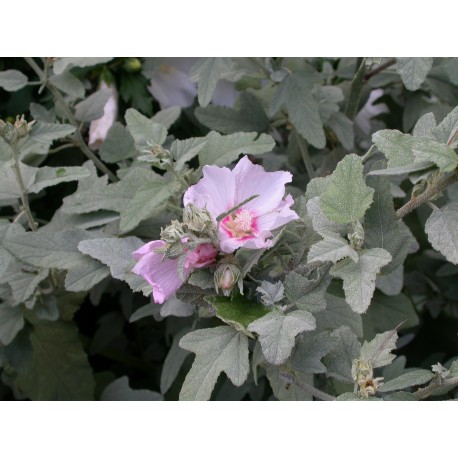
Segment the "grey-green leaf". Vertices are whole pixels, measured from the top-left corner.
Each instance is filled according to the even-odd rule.
[[[137,154],[132,136],[125,126],[118,122],[115,122],[110,128],[104,141],[99,151],[99,155],[104,162],[111,163],[115,163],[127,159],[135,157]]]
[[[223,136],[215,132],[210,132],[205,138],[207,142],[205,146],[199,153],[199,161],[201,165],[213,165],[224,166],[234,161],[242,154],[259,155],[270,151],[275,147],[275,142],[271,136],[266,134],[259,135],[255,132],[251,133],[236,133],[229,135]]]
[[[162,145],[167,135],[167,131],[163,124],[157,123],[143,115],[133,108],[129,108],[126,112],[125,117],[128,128],[135,142],[136,149],[140,151],[151,148],[151,145]]]
[[[58,59],[54,62],[53,69],[54,73],[58,75],[64,72],[67,68],[76,67],[83,67],[94,66],[99,64],[106,63],[113,59],[112,57],[63,57]]]
[[[432,379],[434,375],[431,371],[423,369],[419,369],[417,370],[411,371],[404,374],[381,385],[378,389],[379,392],[385,392],[401,390],[412,386],[419,385],[426,383]]]
[[[9,92],[17,91],[21,89],[27,85],[28,79],[26,75],[21,72],[17,70],[8,70],[0,72],[0,87]]]
[[[433,248],[442,253],[448,261],[458,265],[458,203],[454,202],[445,205],[444,207],[434,209],[427,221],[425,227],[428,238]]]
[[[190,80],[198,84],[198,100],[200,105],[204,107],[210,103],[212,97],[218,81],[233,70],[233,64],[231,59],[227,57],[210,57],[206,58],[203,58],[197,61],[190,70]]]
[[[442,172],[451,172],[458,166],[458,157],[454,150],[446,145],[429,140],[423,140],[422,145],[414,145],[413,152],[417,161],[429,161],[436,164]]]
[[[349,257],[356,262],[358,261],[358,254],[348,243],[345,239],[334,233],[330,232],[329,233],[323,232],[320,234],[324,236],[323,240],[313,245],[308,253],[307,262],[320,261],[329,261],[335,263],[344,258]]]
[[[30,134],[30,138],[36,142],[48,145],[53,141],[67,136],[76,131],[76,127],[68,124],[61,124],[45,123],[39,122],[35,125],[34,125]]]
[[[374,190],[366,185],[363,176],[363,166],[360,157],[354,154],[346,156],[337,166],[331,177],[330,183],[327,189],[320,199],[320,206],[326,216],[333,221],[343,224],[355,222],[362,218],[373,201]]]
[[[272,99],[270,107],[270,114],[273,115],[283,107],[287,110],[290,119],[299,133],[311,144],[317,148],[324,148],[326,143],[323,125],[319,110],[319,105],[313,94],[314,85],[317,81],[316,75],[307,72],[294,72],[284,78],[278,87]]]
[[[84,100],[75,105],[75,118],[82,122],[89,122],[101,118],[104,114],[104,107],[112,93],[110,89],[105,88],[99,90],[92,94]]]
[[[290,313],[286,315],[282,312],[278,310],[273,310],[268,314],[253,322],[248,326],[248,330],[258,334],[264,356],[268,362],[275,365],[279,365],[284,363],[290,355],[295,343],[295,337],[302,332],[314,330],[316,326],[316,320],[310,312],[298,310]]]
[[[47,322],[35,325],[30,337],[34,351],[30,367],[23,373],[19,375],[17,381],[20,388],[31,400],[44,400],[48,401],[55,400],[93,400],[95,385],[91,368],[88,361],[87,356],[79,339],[77,327],[74,323],[54,322]]]
[[[396,331],[388,331],[377,335],[369,342],[365,341],[362,346],[361,349],[360,359],[371,362],[373,368],[383,367],[391,363],[397,356],[391,353],[392,350],[396,349],[396,344],[398,337]]]
[[[197,330],[186,335],[180,341],[180,347],[196,354],[194,362],[185,380],[180,393],[180,400],[209,400],[219,375],[224,371],[235,386],[241,386],[246,380],[249,372],[248,345],[248,337],[229,326],[220,326],[215,328]]]
[[[364,313],[369,306],[374,292],[376,276],[380,272],[381,268],[388,264],[393,259],[387,250],[379,248],[374,248],[360,252],[359,262],[355,262],[348,258],[339,262],[334,266],[330,270],[331,275],[342,279],[346,300],[354,311],[358,313]]]
[[[123,376],[114,381],[107,386],[101,395],[101,401],[160,401],[164,399],[161,394],[147,389],[132,389],[129,385],[129,380],[127,376]]]
[[[397,70],[406,88],[411,91],[417,91],[426,78],[433,64],[433,59],[430,57],[399,57],[397,60]]]
[[[49,80],[51,83],[63,92],[73,97],[78,99],[83,98],[85,93],[85,89],[83,84],[80,79],[79,79],[70,72],[69,71],[57,75],[53,75]]]
[[[90,176],[90,173],[86,167],[52,167],[44,166],[39,168],[36,174],[34,184],[29,189],[29,193],[38,193],[43,189],[60,183],[79,180]]]

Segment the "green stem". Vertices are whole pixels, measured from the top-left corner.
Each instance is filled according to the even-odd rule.
[[[115,182],[119,181],[115,174],[109,170],[109,169],[89,148],[83,138],[79,129],[79,124],[73,114],[69,106],[60,92],[54,85],[47,80],[45,72],[37,65],[33,58],[25,57],[24,59],[35,72],[45,86],[49,89],[57,103],[59,103],[71,125],[76,126],[75,137],[75,142],[88,159],[92,160],[98,169],[109,177],[110,181]]]
[[[357,114],[361,97],[362,90],[364,85],[365,65],[365,58],[358,58],[356,66],[357,70],[351,84],[350,92],[346,107],[345,112],[350,119],[353,120]]]
[[[449,186],[454,183],[458,181],[458,173],[456,170],[453,174],[433,185],[428,186],[426,190],[421,194],[417,196],[412,197],[407,203],[396,211],[396,216],[400,219],[404,217],[411,212],[423,204],[435,197]]]
[[[37,231],[37,225],[34,220],[30,209],[27,191],[21,174],[19,158],[20,156],[20,151],[17,145],[16,141],[11,144],[13,150],[14,162],[13,167],[16,177],[17,182],[19,186],[21,194],[22,206],[22,210],[26,215],[30,229],[33,231]]]
[[[305,167],[310,180],[311,180],[315,177],[315,173],[311,158],[308,149],[306,142],[296,130],[294,130],[299,148],[300,150]]]

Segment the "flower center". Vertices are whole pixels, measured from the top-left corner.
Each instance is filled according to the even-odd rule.
[[[224,229],[228,232],[231,237],[240,238],[246,237],[252,235],[254,227],[254,219],[252,214],[248,210],[242,209],[233,214],[229,215],[222,221]]]

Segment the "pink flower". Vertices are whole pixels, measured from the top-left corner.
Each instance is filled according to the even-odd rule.
[[[154,251],[154,249],[161,248],[166,244],[161,240],[155,240],[144,245],[133,253],[134,258],[138,261],[132,270],[133,273],[142,276],[153,288],[153,298],[154,302],[161,304],[177,291],[183,283],[178,273],[178,259],[173,259],[163,258],[163,255]],[[188,253],[184,263],[184,273],[185,277],[189,275],[194,268],[200,268],[211,264],[215,259],[218,252],[211,244],[203,244]]]
[[[89,131],[89,141],[88,143],[91,149],[99,149],[104,142],[108,132],[116,120],[118,107],[117,92],[113,86],[108,86],[103,80],[100,85],[100,89],[111,89],[111,94],[104,106],[104,114],[101,118],[91,121]]]
[[[218,234],[221,250],[230,254],[240,247],[255,249],[270,247],[272,242],[268,239],[273,236],[271,231],[293,220],[298,219],[298,215],[290,208],[293,203],[293,198],[289,195],[284,198],[286,183],[291,182],[293,176],[288,172],[266,172],[261,166],[253,164],[245,155],[232,170],[225,167],[207,166],[203,168],[203,177],[197,184],[190,187],[184,195],[184,205],[192,203],[197,207],[207,209],[212,216],[216,225],[216,218],[254,195],[258,196],[240,207],[221,221]]]

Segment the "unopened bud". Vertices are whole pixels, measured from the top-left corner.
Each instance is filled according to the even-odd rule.
[[[215,289],[219,293],[220,288],[224,296],[229,296],[234,286],[239,280],[241,272],[239,267],[231,263],[223,262],[218,267],[215,272],[214,277]]]
[[[182,225],[178,220],[173,220],[170,225],[161,230],[161,239],[168,244],[172,244],[179,241],[183,238],[185,233]]]
[[[0,120],[0,136],[4,138],[7,142],[11,144],[15,142],[17,138],[17,131],[16,129],[11,123]]]
[[[363,247],[365,235],[364,229],[360,221],[358,221],[354,226],[354,232],[348,235],[348,238],[350,242],[351,247],[358,251],[359,250]]]
[[[142,62],[137,58],[128,58],[124,63],[123,67],[127,72],[134,73],[140,71],[142,68]]]
[[[378,388],[382,383],[384,377],[373,378],[373,369],[372,364],[368,361],[362,359],[358,359],[353,361],[351,370],[354,381],[358,388],[358,393],[362,398],[367,398],[376,394]]]
[[[205,209],[199,208],[192,204],[188,204],[185,208],[183,212],[183,222],[190,230],[201,233],[205,233],[209,231],[214,228],[214,223],[211,214]]]

